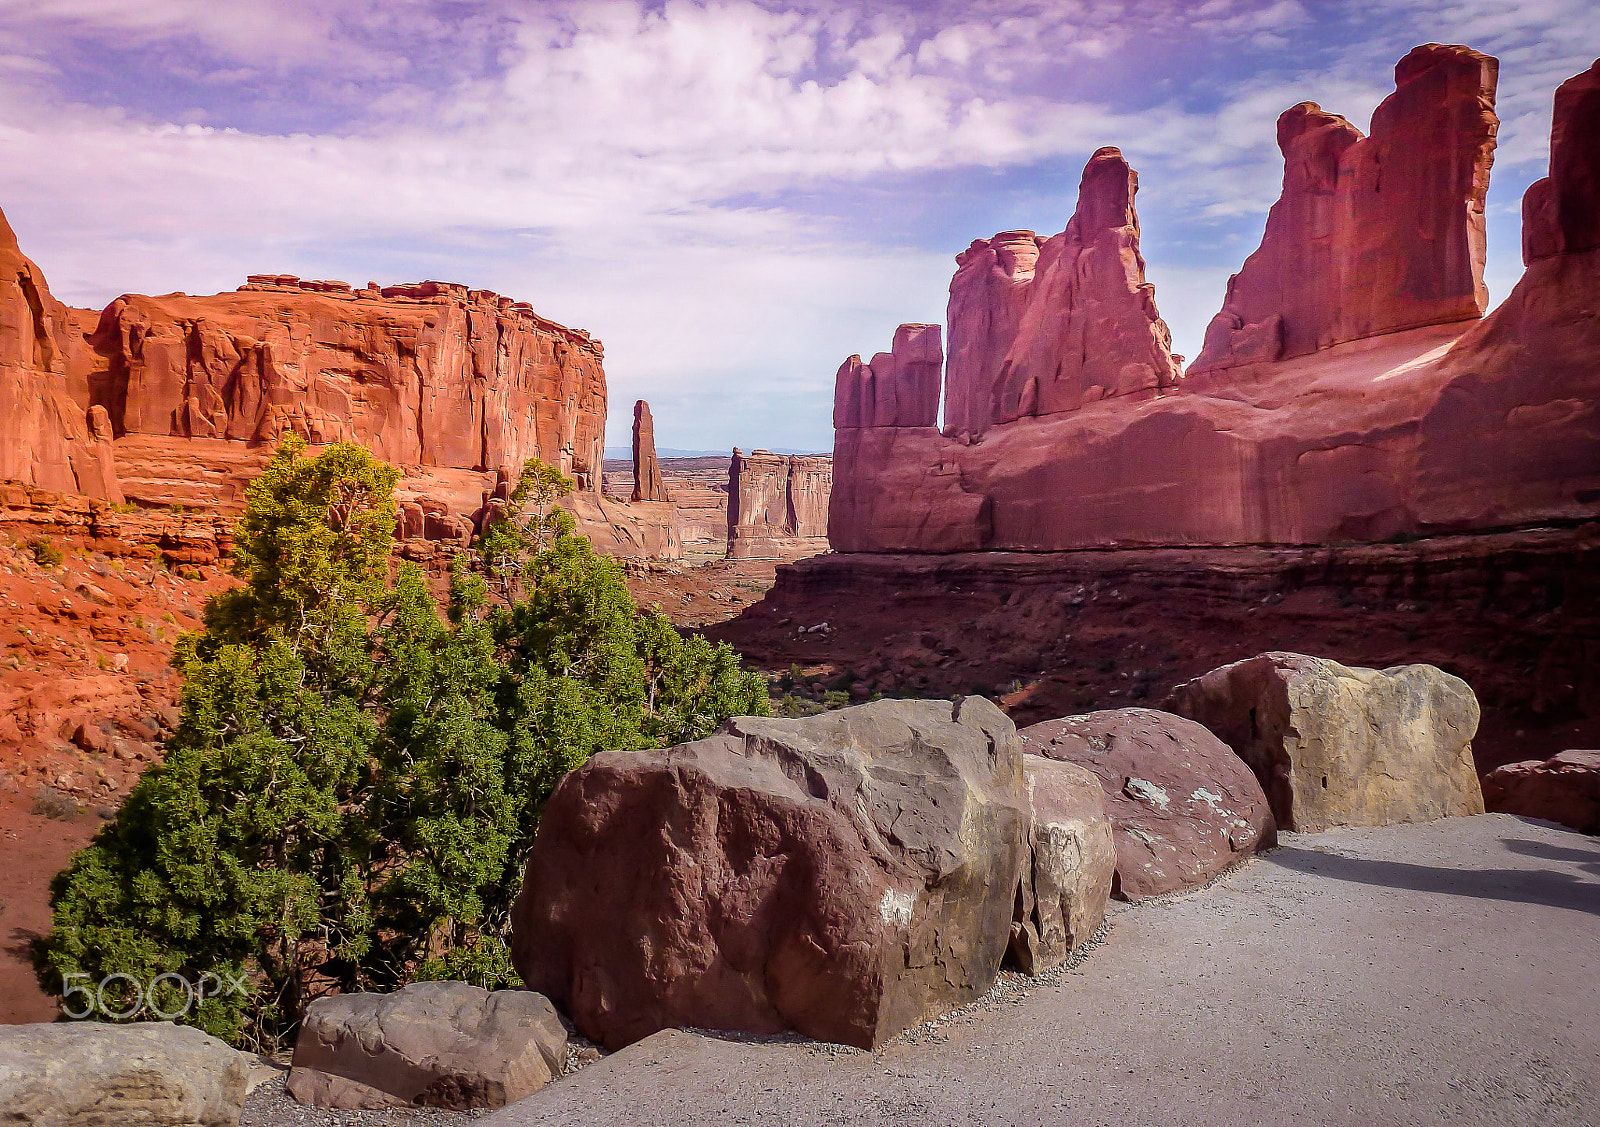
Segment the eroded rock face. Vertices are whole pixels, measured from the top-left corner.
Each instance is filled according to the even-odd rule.
[[[441,282],[354,291],[336,284],[257,276],[238,291],[210,296],[121,297],[105,309],[77,357],[82,370],[73,375],[104,408],[116,433],[222,439],[271,444],[291,430],[316,443],[352,440],[395,465],[492,470],[538,457],[577,479],[582,490],[599,488],[606,400],[601,346],[586,334],[546,321],[525,305],[489,292]]]
[[[1024,973],[1037,974],[1060,964],[1093,936],[1103,921],[1117,866],[1117,854],[1102,788],[1094,775],[1079,766],[1034,755],[1023,756],[1030,816],[1029,844],[1017,897],[1009,949],[1010,958]]]
[[[731,559],[772,558],[796,558],[826,550],[832,477],[832,459],[826,456],[780,455],[758,449],[747,455],[735,447],[730,464],[727,517],[728,537],[727,557]]]
[[[1260,780],[1280,828],[1312,833],[1338,826],[1376,826],[1482,813],[1485,805],[1470,750],[1481,711],[1467,683],[1431,665],[1397,666],[1383,671],[1347,667],[1331,660],[1275,651],[1224,666],[1174,688],[1165,707],[1200,723],[1233,748]]]
[[[943,360],[940,325],[903,324],[895,332],[891,353],[876,353],[867,365],[856,355],[846,359],[836,376],[834,428],[867,427],[932,427],[937,421]]]
[[[634,483],[631,500],[635,502],[645,501],[662,502],[669,500],[657,457],[654,437],[653,422],[648,403],[640,399],[634,406],[633,441]]]
[[[952,434],[980,434],[996,423],[1074,410],[1086,402],[1176,386],[1181,375],[1170,349],[1170,333],[1155,307],[1153,286],[1145,281],[1134,198],[1139,179],[1116,148],[1097,150],[1084,169],[1076,212],[1062,233],[1044,240],[1027,231],[1004,232],[989,240],[978,240],[958,257],[947,314],[951,353],[946,373],[945,430]]]
[[[138,1124],[142,1127],[231,1127],[238,1122],[246,1088],[248,1057],[196,1028],[165,1023],[107,1024],[100,1021],[0,1026],[0,1106],[8,1122],[46,1127],[72,1127],[105,1124]]]
[[[1103,790],[1115,840],[1117,893],[1130,900],[1201,887],[1237,862],[1276,843],[1276,824],[1259,781],[1235,752],[1199,723],[1175,715],[1146,708],[1128,708],[1068,717],[1033,725],[1018,732],[1027,753],[1087,769]]]
[[[920,1021],[986,992],[1007,948],[1029,820],[1021,754],[1012,722],[982,697],[958,701],[882,701],[800,720],[735,718],[710,738],[664,750],[600,753],[562,780],[545,809],[513,916],[513,957],[524,982],[560,1004],[584,1034],[615,1049],[676,1024],[769,1033],[791,1028],[813,1037],[869,1048]]]
[[[1189,373],[1295,357],[1345,342],[1404,329],[1479,317],[1488,307],[1483,281],[1485,200],[1498,123],[1494,110],[1498,60],[1464,47],[1428,45],[1414,49],[1396,67],[1396,90],[1374,112],[1370,137],[1311,101],[1297,105],[1278,118],[1278,142],[1285,161],[1283,192],[1269,215],[1262,245],[1230,280],[1225,305],[1208,327],[1204,347]]]
[[[1600,750],[1568,750],[1546,760],[1530,760],[1506,764],[1491,771],[1482,780],[1485,807],[1491,811],[1549,820],[1585,833],[1600,834]]]
[[[1600,80],[1593,70],[1564,85],[1556,106],[1551,176],[1529,191],[1530,266],[1505,303],[1480,321],[1477,208],[1492,135],[1492,60],[1460,48],[1431,48],[1403,61],[1399,88],[1367,139],[1310,104],[1295,107],[1282,123],[1289,182],[1261,249],[1234,286],[1236,300],[1264,294],[1244,337],[1230,340],[1225,364],[1195,365],[1176,390],[1157,396],[1125,395],[948,437],[931,428],[862,427],[837,430],[830,542],[840,552],[1058,551],[1088,548],[1364,542],[1594,520],[1600,504],[1600,249],[1554,250],[1588,245],[1584,216],[1600,214],[1600,128],[1593,128]],[[1357,225],[1336,223],[1347,171],[1358,188],[1376,159],[1395,215],[1380,208]],[[1419,130],[1439,137],[1455,156],[1421,167],[1404,140]],[[1331,262],[1331,288],[1301,285]],[[952,329],[951,372],[966,339]],[[947,379],[946,416],[963,393]],[[1315,236],[1325,223],[1356,241]],[[998,296],[994,324],[1005,322],[1010,308]],[[1359,269],[1336,266],[1345,245]],[[1042,256],[1025,271],[1041,278]]]
[[[422,1106],[460,1110],[501,1107],[536,1091],[564,1069],[567,1033],[550,1002],[540,994],[522,990],[487,991],[461,982],[418,982],[389,994],[345,994],[317,999],[309,1005],[297,1043],[287,1084],[289,1093],[301,1103],[351,1110]]]
[[[69,370],[69,316],[66,307],[52,296],[42,271],[22,254],[10,225],[0,213],[0,477],[58,492],[78,493],[115,503],[123,502],[111,455],[112,434],[107,413],[90,405],[86,390]]]

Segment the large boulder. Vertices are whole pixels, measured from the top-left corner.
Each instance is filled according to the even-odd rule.
[[[871,1048],[915,1023],[979,997],[991,985],[1007,948],[1029,819],[1021,755],[1013,724],[989,701],[971,696],[961,701],[882,701],[804,719],[734,718],[709,738],[663,750],[601,752],[561,781],[544,810],[513,917],[513,959],[524,981],[562,1006],[585,1035],[615,1049],[674,1025],[774,1033],[789,1028],[820,1039]]]
[[[326,1108],[361,1109],[425,1106],[458,1110],[501,1107],[536,1091],[564,1068],[567,1033],[549,1000],[534,992],[519,990],[489,991],[460,982],[418,982],[389,994],[353,993],[320,998],[309,1005],[295,1048],[287,1088],[296,1101]]]
[[[1506,764],[1491,771],[1481,781],[1487,810],[1553,821],[1585,833],[1600,834],[1600,750],[1568,750],[1544,761],[1532,760]]]
[[[1092,772],[1073,764],[1025,754],[1024,761],[1031,821],[1028,855],[1019,887],[1009,949],[1011,960],[1025,973],[1037,974],[1063,962],[1095,933],[1103,921],[1115,874],[1117,855],[1102,786]]]
[[[196,1028],[164,1023],[111,1024],[82,1022],[0,1026],[0,1122],[28,1127],[233,1127],[238,1121],[246,1090],[248,1057]]]
[[[1416,664],[1382,670],[1348,667],[1331,660],[1284,652],[1271,652],[1221,667],[1173,689],[1166,707],[1203,724],[1234,749],[1260,779],[1280,828],[1312,833],[1337,826],[1387,825],[1482,813],[1485,807],[1470,747],[1481,716],[1476,698],[1467,683],[1431,665]]]
[[[1086,768],[1103,788],[1116,848],[1116,892],[1130,901],[1200,887],[1238,861],[1276,843],[1276,824],[1261,786],[1246,764],[1209,730],[1189,719],[1146,708],[1125,708],[1056,719],[1031,726],[1018,733],[1028,757],[1041,756]]]

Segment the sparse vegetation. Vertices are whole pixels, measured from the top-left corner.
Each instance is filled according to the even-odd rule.
[[[31,541],[28,545],[28,549],[36,563],[41,567],[53,568],[61,566],[64,562],[64,555],[50,537],[40,537]]]
[[[40,789],[35,798],[31,808],[33,814],[53,819],[66,819],[76,816],[79,811],[78,804],[72,796],[59,791],[53,787],[46,786]]]

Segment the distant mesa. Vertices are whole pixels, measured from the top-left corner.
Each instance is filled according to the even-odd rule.
[[[902,333],[936,342],[936,326],[904,326],[884,365],[848,360],[837,375],[835,473],[828,536],[836,552],[1054,551],[1111,547],[1335,543],[1587,521],[1600,516],[1600,64],[1562,85],[1555,98],[1550,176],[1530,187],[1524,202],[1525,275],[1501,306],[1485,318],[1483,205],[1495,143],[1497,60],[1466,47],[1429,44],[1411,51],[1396,67],[1396,90],[1375,111],[1369,135],[1307,101],[1278,119],[1285,180],[1259,248],[1232,279],[1199,358],[1181,374],[1140,257],[1135,175],[1115,149],[1100,149],[1085,168],[1077,209],[1063,233],[1041,241],[1029,231],[1005,231],[960,254],[951,286],[941,432],[919,398],[932,383],[932,365],[922,354],[914,378],[902,374]]]

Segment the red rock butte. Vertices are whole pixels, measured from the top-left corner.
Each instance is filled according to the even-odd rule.
[[[1562,85],[1555,98],[1550,172],[1524,198],[1525,274],[1502,304],[1485,318],[1483,206],[1494,149],[1497,60],[1464,47],[1429,45],[1412,50],[1396,67],[1396,90],[1375,111],[1369,136],[1310,102],[1293,107],[1278,120],[1285,181],[1259,248],[1232,279],[1201,356],[1182,376],[1144,272],[1134,200],[1138,179],[1114,148],[1097,151],[1085,171],[1076,211],[1064,232],[1042,242],[1029,232],[1006,231],[963,252],[951,286],[942,432],[924,403],[937,363],[926,351],[936,326],[903,326],[890,357],[847,361],[838,376],[830,544],[840,552],[1046,551],[1114,547],[1332,543],[1582,522],[1600,516],[1600,64]],[[900,360],[918,340],[914,367]]]
[[[0,215],[0,478],[55,492],[154,508],[179,504],[227,514],[241,510],[244,487],[285,434],[297,433],[313,444],[353,441],[404,471],[398,495],[411,516],[399,528],[401,538],[452,543],[467,542],[501,481],[534,456],[577,479],[571,503],[582,528],[604,552],[676,556],[679,542],[670,505],[619,505],[600,493],[607,397],[601,342],[536,314],[530,305],[484,290],[436,281],[384,287],[254,274],[235,292],[206,296],[120,296],[101,312],[68,308],[52,297],[41,270],[21,254],[14,233]]]

